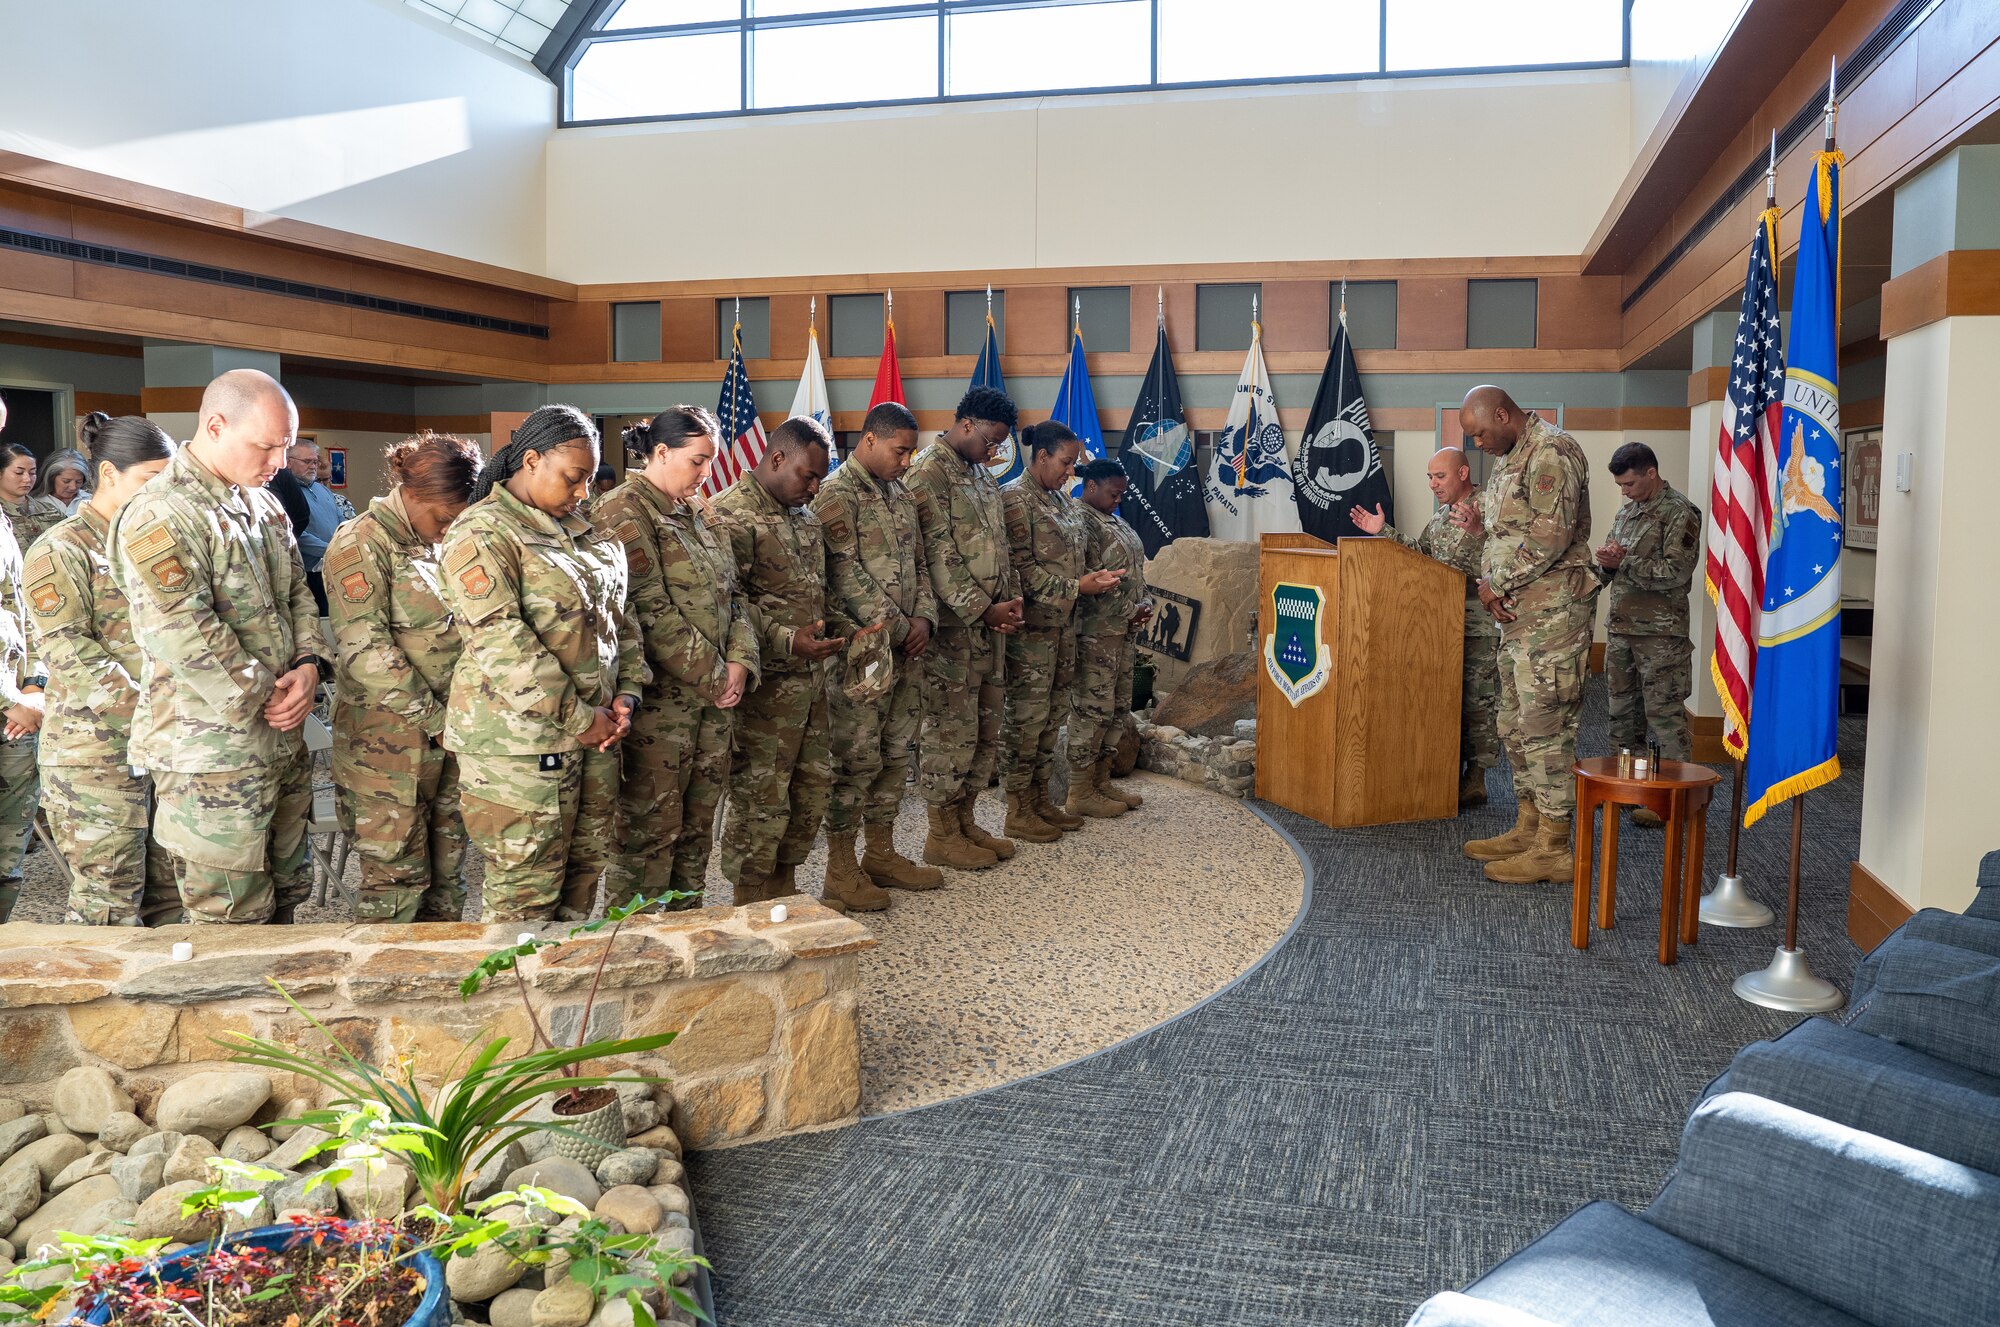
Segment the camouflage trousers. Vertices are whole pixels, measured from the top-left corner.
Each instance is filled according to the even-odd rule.
[[[1058,736],[1070,713],[1077,658],[1077,637],[1071,620],[1058,627],[1025,626],[1007,639],[1007,684],[1002,746],[1006,759],[1004,783],[1009,793],[1024,792],[1031,787],[1046,787],[1051,775]]]
[[[485,923],[586,918],[594,907],[597,884],[609,857],[618,795],[620,756],[615,748],[607,753],[593,749],[524,756],[459,753],[460,795],[465,830],[485,860],[480,920]]]
[[[1113,755],[1123,716],[1130,711],[1135,650],[1130,632],[1081,635],[1077,641],[1073,702],[1069,719],[1068,762],[1072,772],[1090,771],[1098,759]]]
[[[205,773],[154,772],[156,803],[153,838],[176,859],[177,884],[188,922],[238,924],[271,921],[278,909],[293,909],[309,895],[306,836],[312,798],[309,756],[302,742],[294,742],[268,766]]]
[[[1497,720],[1500,739],[1512,766],[1517,795],[1530,796],[1543,816],[1567,819],[1574,813],[1574,770],[1576,738],[1591,639],[1590,600],[1573,609],[1558,609],[1549,620],[1530,624],[1525,618],[1511,625],[1498,654],[1499,698]]]
[[[467,835],[461,812],[459,759],[450,751],[429,744],[400,758],[415,760],[415,777],[371,778],[365,769],[347,769],[337,749],[335,763],[338,818],[360,859],[360,882],[355,905],[357,920],[417,922],[460,921],[467,900],[463,874]]]
[[[1684,704],[1692,688],[1692,643],[1684,636],[1643,636],[1608,634],[1605,655],[1605,675],[1608,693],[1610,742],[1614,748],[1644,749],[1649,726],[1659,741],[1662,755],[1670,759],[1689,760],[1691,745]]]
[[[0,922],[9,917],[19,897],[22,881],[20,866],[30,828],[37,808],[39,783],[37,764],[38,739],[30,737],[0,743]]]
[[[68,924],[126,926],[171,924],[180,920],[181,906],[171,857],[150,838],[154,786],[149,775],[134,775],[128,765],[66,764],[46,766],[41,772],[43,797],[52,837],[71,874],[65,919]]]
[[[1500,760],[1500,747],[1497,729],[1500,685],[1497,651],[1500,642],[1494,637],[1465,635],[1463,654],[1460,746],[1461,765],[1483,771],[1494,767]]]
[[[923,716],[923,660],[911,660],[899,654],[895,657],[896,679],[888,694],[869,701],[854,701],[837,682],[829,686],[834,778],[826,821],[829,834],[855,833],[863,825],[885,825],[894,823],[908,777],[914,742]]]
[[[1006,656],[1002,643],[1006,638],[979,625],[967,626],[946,610],[926,654],[920,765],[923,796],[931,806],[947,806],[968,793],[975,796],[985,790],[992,777],[1000,747],[1005,697]]]
[[[734,885],[766,879],[778,866],[795,866],[805,860],[825,818],[832,780],[829,721],[823,672],[816,670],[768,675],[740,704],[721,856],[721,872]]]
[[[607,899],[617,905],[642,895],[653,898],[670,889],[699,895],[704,891],[716,811],[728,783],[736,711],[718,709],[690,690],[670,686],[664,694],[645,698],[635,715],[632,732],[621,744],[622,768],[615,852],[606,873]]]

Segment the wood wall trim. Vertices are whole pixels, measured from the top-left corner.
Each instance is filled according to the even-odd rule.
[[[0,329],[0,343],[81,353],[136,359],[143,356],[143,348],[137,345]]]
[[[78,390],[73,393],[74,407],[79,417],[99,410],[113,418],[144,413],[141,397],[136,395],[84,391]]]
[[[1881,338],[1885,341],[1950,317],[2000,315],[2000,250],[1953,250],[1940,255],[1884,284],[1881,297]]]
[[[143,387],[140,398],[142,411],[147,414],[160,413],[190,413],[198,411],[205,388],[200,386],[182,387]]]
[[[1729,379],[1729,369],[1725,366],[1717,366],[1694,371],[1689,376],[1687,402],[1689,407],[1726,399]]]
[[[1880,397],[1842,403],[1840,421],[1843,429],[1874,427],[1882,424],[1884,416],[1884,400]]]
[[[1856,859],[1850,867],[1847,931],[1850,938],[1864,953],[1873,949],[1893,931],[1913,916],[1915,911]]]

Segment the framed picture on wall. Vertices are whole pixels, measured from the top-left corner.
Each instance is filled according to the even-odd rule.
[[[344,490],[347,485],[345,448],[329,448],[324,451],[326,463],[326,481],[328,489],[337,490]]]
[[[1843,547],[1870,550],[1877,548],[1882,482],[1882,429],[1878,426],[1844,431],[1843,438],[1844,509]]]

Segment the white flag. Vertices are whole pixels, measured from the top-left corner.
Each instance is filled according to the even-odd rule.
[[[831,432],[831,414],[815,327],[809,329],[809,346],[807,360],[789,413],[791,417],[804,416],[814,418]],[[838,445],[829,450],[829,472],[839,464]]]
[[[1204,492],[1212,538],[1253,542],[1264,532],[1301,532],[1301,527],[1282,427],[1261,348],[1261,328],[1253,322],[1253,340],[1233,396],[1223,435],[1217,442]]]

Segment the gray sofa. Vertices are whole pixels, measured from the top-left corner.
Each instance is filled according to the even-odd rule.
[[[1462,1291],[1436,1295],[1418,1308],[1408,1327],[1959,1327],[2000,1323],[2000,851],[1980,863],[1977,898],[1964,915],[1923,910],[1862,960],[1844,1022],[1809,1019],[1773,1041],[1749,1045],[1704,1093],[1686,1124],[1678,1164],[1643,1214],[1601,1201],[1580,1210]]]

